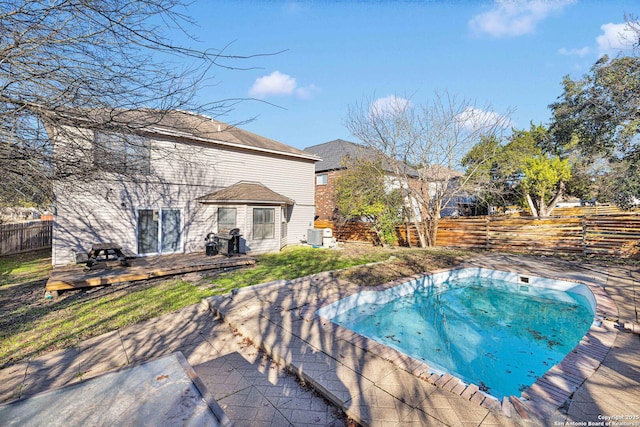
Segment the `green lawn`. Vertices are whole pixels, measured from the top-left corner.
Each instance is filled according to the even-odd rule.
[[[16,283],[24,283],[46,279],[51,269],[51,259],[49,250],[38,251],[10,256],[0,257],[0,287]]]
[[[83,340],[173,311],[198,302],[207,297],[227,293],[233,289],[280,279],[291,279],[329,270],[336,270],[389,259],[394,254],[395,260],[385,263],[383,267],[370,266],[347,270],[351,275],[345,277],[357,282],[368,284],[413,272],[428,269],[429,265],[440,264],[448,255],[454,263],[461,253],[437,251],[386,249],[364,246],[355,250],[333,251],[300,247],[291,248],[279,253],[258,256],[256,266],[223,274],[193,283],[179,278],[161,279],[61,293],[61,297],[48,300],[44,299],[44,286],[50,267],[51,258],[45,253],[0,258],[0,367],[49,351],[75,346]]]
[[[361,253],[348,255],[338,250],[332,251],[302,247],[294,247],[283,250],[283,252],[259,256],[255,268],[220,275],[214,281],[219,286],[216,293],[225,293],[233,289],[278,280],[289,280],[325,271],[343,269],[359,265],[387,260],[391,257],[388,251],[380,250],[365,250]]]

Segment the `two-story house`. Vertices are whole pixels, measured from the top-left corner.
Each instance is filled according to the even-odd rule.
[[[442,194],[452,193],[452,188],[457,187],[463,174],[457,171],[438,164],[418,170],[414,169],[407,165],[400,178],[396,176],[391,162],[380,153],[371,148],[340,139],[308,147],[303,150],[320,158],[315,165],[315,191],[316,219],[323,220],[336,220],[336,206],[334,198],[336,180],[348,166],[349,159],[379,159],[386,174],[386,183],[389,189],[412,187],[421,188],[422,196],[413,196],[413,203],[406,197],[407,212],[413,212],[414,217],[419,220],[423,215],[419,208],[420,204],[416,197],[427,200],[438,200],[444,203],[440,212],[442,216],[474,215],[477,211],[475,199],[463,193],[453,195],[442,201]]]
[[[402,187],[394,173],[394,169],[382,154],[370,148],[348,141],[338,139],[329,142],[305,148],[304,151],[317,156],[319,160],[315,166],[315,192],[316,218],[320,220],[334,220],[336,213],[336,206],[334,197],[335,191],[335,181],[348,166],[349,159],[379,159],[387,175],[386,185],[391,189]],[[406,175],[410,178],[417,176],[417,172],[408,166]]]
[[[59,160],[58,164],[93,172],[90,179],[78,179],[78,174],[68,173],[54,183],[55,209],[53,236],[53,265],[71,263],[73,251],[85,252],[95,243],[114,242],[138,256],[204,251],[204,239],[208,233],[239,228],[242,235],[240,250],[249,254],[280,250],[284,246],[306,240],[306,230],[314,224],[314,165],[318,158],[312,154],[201,115],[180,111],[135,110],[114,112],[97,111],[77,112],[62,119],[42,118],[54,146],[54,158]]]

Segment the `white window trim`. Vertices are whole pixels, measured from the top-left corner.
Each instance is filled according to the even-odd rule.
[[[142,257],[160,255],[166,255],[180,253],[184,253],[185,240],[184,231],[184,223],[185,219],[184,217],[185,207],[171,207],[167,206],[159,207],[151,207],[141,206],[135,208],[136,223],[135,228],[135,245],[136,255]],[[162,210],[180,210],[180,231],[181,229],[179,248],[173,252],[152,252],[143,254],[139,253],[139,210],[156,210],[160,213],[158,219],[160,225],[162,221]],[[162,226],[159,225],[158,236],[158,246],[161,250],[162,238]]]
[[[328,174],[324,173],[325,174],[320,174],[316,175],[316,185],[327,185],[328,183]],[[321,180],[325,182],[319,182],[321,181],[320,177],[324,178]]]

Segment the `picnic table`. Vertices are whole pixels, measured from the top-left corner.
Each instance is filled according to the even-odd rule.
[[[98,244],[93,244],[91,248],[87,262],[87,266],[90,267],[98,262],[98,257],[104,254],[105,260],[109,260],[109,256],[113,255],[120,261],[120,265],[125,266],[130,266],[122,250],[121,246],[115,243],[102,243]]]

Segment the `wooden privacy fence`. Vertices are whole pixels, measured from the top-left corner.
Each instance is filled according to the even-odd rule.
[[[604,255],[624,257],[640,257],[640,215],[628,215],[590,215],[579,217],[554,217],[539,219],[528,217],[477,217],[450,219],[439,219],[436,246],[446,246],[479,249],[545,254]],[[316,221],[316,228],[332,227],[336,239],[347,241],[371,241],[369,227],[362,223],[350,223],[342,227],[335,225],[328,221]],[[398,229],[399,245],[408,246],[406,227],[401,225]],[[415,227],[409,226],[410,246],[419,246]]]
[[[51,248],[52,244],[52,221],[49,220],[45,221],[34,221],[15,223],[0,224],[0,256],[32,251],[40,249]]]
[[[314,228],[332,228],[333,237],[340,241],[363,242],[372,242],[374,238],[374,233],[368,225],[361,222],[351,221],[344,223],[333,223],[332,221],[322,220],[316,220],[314,223]]]

